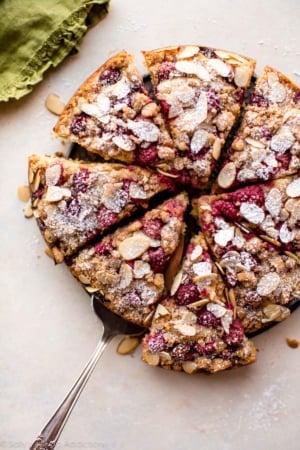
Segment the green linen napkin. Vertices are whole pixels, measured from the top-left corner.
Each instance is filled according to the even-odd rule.
[[[42,80],[44,72],[51,66],[57,66],[70,52],[78,49],[78,43],[87,30],[89,26],[93,25],[103,18],[108,11],[109,0],[0,0],[0,101],[7,101],[12,98],[18,99],[30,92],[35,84]]]

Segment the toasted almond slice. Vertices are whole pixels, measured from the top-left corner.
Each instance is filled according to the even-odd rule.
[[[24,209],[24,217],[27,218],[31,218],[33,216],[33,212],[31,204],[31,201],[29,200],[26,205]]]
[[[41,179],[40,176],[40,172],[39,170],[35,173],[32,186],[32,191],[35,192],[38,190],[40,183]]]
[[[216,139],[213,145],[212,151],[212,155],[215,160],[218,160],[220,158],[222,145],[220,139]]]
[[[197,364],[195,362],[191,361],[185,361],[182,363],[182,367],[185,373],[190,374],[194,373],[197,369]]]
[[[178,272],[174,279],[173,283],[170,290],[170,295],[173,296],[174,296],[178,289],[180,285],[182,278],[183,274],[181,270],[180,272]]]
[[[268,319],[271,321],[273,321],[277,319],[281,316],[281,306],[276,304],[270,304],[264,307],[263,312],[267,319]]]
[[[223,269],[219,263],[218,262],[214,262],[214,263],[222,275],[225,275],[225,273]]]
[[[61,115],[65,107],[65,105],[61,98],[56,94],[49,94],[46,100],[46,103],[45,103],[48,110],[52,113],[56,115]]]
[[[178,323],[174,325],[175,326],[173,327],[185,336],[195,336],[196,332],[196,328],[190,325],[182,323]]]
[[[122,257],[126,260],[130,260],[135,259],[140,256],[146,251],[147,251],[151,244],[150,239],[144,234],[140,233],[139,235],[134,235],[131,237],[125,239],[119,244],[118,249]]]
[[[99,288],[94,287],[90,286],[85,286],[85,290],[89,293],[94,293],[99,291]]]
[[[192,57],[199,53],[199,47],[197,46],[190,45],[186,46],[183,46],[180,50],[176,57],[178,59],[183,59]]]
[[[249,83],[251,76],[251,71],[249,67],[245,66],[239,66],[235,68],[235,70],[234,81],[237,86],[242,88],[246,87]]]
[[[52,249],[50,247],[46,247],[44,251],[46,255],[52,259],[54,259]]]
[[[156,308],[156,310],[154,316],[155,319],[161,317],[163,317],[169,315],[169,313],[168,309],[163,306],[164,305],[158,304]]]
[[[82,284],[86,285],[90,285],[91,281],[86,275],[82,274],[81,273],[78,277],[78,279]]]
[[[180,176],[178,175],[169,173],[164,171],[159,168],[156,169],[156,170],[163,175],[164,175],[171,178],[177,178]]]
[[[136,337],[126,336],[128,337],[124,337],[120,342],[117,347],[117,353],[121,355],[126,355],[130,354],[137,348],[140,343],[140,339]]]
[[[26,203],[27,202],[30,200],[30,193],[29,186],[27,185],[22,185],[24,186],[19,186],[17,190],[17,193],[19,200]]]
[[[281,247],[281,243],[275,239],[270,237],[271,236],[265,235],[260,235],[260,238],[278,247]]]
[[[300,261],[298,257],[294,254],[293,253],[288,251],[284,251],[285,254],[296,261],[299,265],[300,263]]]
[[[178,271],[179,266],[181,262],[183,253],[184,245],[184,235],[182,234],[178,245],[175,251],[172,256],[165,273],[165,283],[166,289],[169,293],[171,291],[174,279]]]
[[[257,293],[262,296],[266,296],[271,294],[280,284],[281,280],[279,276],[276,272],[270,272],[262,277],[259,281],[257,287]]]
[[[234,163],[233,162],[229,162],[223,167],[219,173],[217,180],[218,183],[220,187],[226,189],[230,187],[233,183],[235,179],[236,173],[236,168]]]
[[[245,137],[245,142],[246,142],[250,145],[256,148],[260,149],[265,148],[265,145],[259,141],[253,139],[249,137],[247,137],[246,139]]]
[[[33,168],[29,167],[28,174],[28,180],[30,184],[32,184],[34,179],[35,173],[32,169]]]
[[[233,307],[233,315],[235,319],[236,317],[236,311],[237,307],[235,293],[233,289],[231,287],[228,292],[228,294],[229,300]]]
[[[193,303],[188,304],[187,306],[188,310],[190,308],[195,308],[199,309],[203,307],[205,305],[210,302],[210,299],[206,298],[199,300]]]
[[[156,366],[159,364],[160,360],[159,354],[158,353],[154,353],[146,352],[143,356],[144,361],[148,363],[149,365]]]
[[[300,196],[300,177],[298,178],[297,178],[287,185],[286,192],[288,196],[294,198]]]
[[[59,201],[63,199],[64,198],[70,198],[71,196],[71,192],[68,188],[64,188],[57,186],[49,186],[47,190],[47,192],[45,198],[46,201],[51,203],[54,202],[54,203]]]
[[[59,264],[63,262],[64,258],[63,253],[56,247],[52,247],[53,256],[56,263]]]
[[[162,361],[165,362],[171,362],[172,360],[170,354],[164,351],[160,352],[159,351],[159,355]]]
[[[208,274],[199,275],[193,278],[193,282],[201,282],[205,280],[206,281],[211,281],[216,279],[217,275],[218,274],[212,273]]]

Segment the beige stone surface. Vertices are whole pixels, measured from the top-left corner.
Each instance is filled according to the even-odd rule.
[[[31,153],[50,153],[68,148],[50,135],[57,118],[44,106],[48,94],[55,93],[66,102],[78,85],[107,58],[123,48],[136,54],[142,68],[140,51],[168,45],[193,43],[223,48],[246,54],[258,60],[257,74],[265,63],[278,68],[300,84],[300,53],[299,0],[254,0],[250,2],[223,0],[164,0],[111,0],[111,12],[102,23],[91,29],[82,42],[79,53],[69,57],[57,68],[49,72],[42,83],[35,87],[33,93],[19,101],[0,105],[0,138],[1,166],[0,189],[1,282],[0,327],[1,350],[0,363],[0,449],[13,448],[27,449],[54,411],[76,378],[100,336],[101,325],[91,311],[88,297],[63,265],[55,266],[43,251],[45,246],[33,219],[24,219],[22,212],[25,205],[17,198],[17,187],[26,184],[27,156]],[[286,336],[300,340],[300,308],[288,320],[256,338],[255,343],[259,350],[257,363],[252,366],[212,376],[177,374],[149,367],[141,361],[139,350],[132,356],[121,356],[116,353],[117,341],[113,341],[103,356],[62,433],[58,448],[121,450],[199,450],[264,450],[299,449],[300,389],[300,349],[290,349],[285,342]]]

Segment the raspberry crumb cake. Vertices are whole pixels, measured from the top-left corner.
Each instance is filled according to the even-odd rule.
[[[212,373],[254,362],[256,357],[255,347],[248,339],[252,334],[289,317],[292,306],[300,300],[300,88],[279,71],[267,66],[257,80],[253,78],[255,60],[234,52],[196,45],[185,45],[142,52],[152,85],[148,90],[131,54],[122,51],[108,60],[78,88],[63,111],[54,129],[55,135],[78,144],[86,150],[84,158],[100,162],[72,160],[56,156],[30,156],[29,161],[29,179],[32,207],[40,229],[56,262],[65,261],[74,275],[89,293],[97,293],[107,308],[126,319],[149,329],[143,341],[143,360],[151,365],[188,373],[203,371]],[[186,212],[196,216],[196,222]]]
[[[188,202],[187,195],[183,193],[166,201],[160,206],[147,212],[141,219],[135,221],[107,236],[101,241],[80,251],[70,264],[70,269],[74,276],[87,286],[89,291],[98,292],[102,295],[106,306],[114,312],[139,325],[149,326],[153,313],[155,303],[159,302],[164,290],[164,272],[169,261],[179,244],[185,228],[184,223],[184,215]]]
[[[61,157],[32,155],[29,159],[29,177],[32,201],[35,215],[41,231],[52,252],[56,262],[62,262],[64,256],[72,254],[97,235],[102,233],[141,206],[147,207],[148,200],[156,194],[170,187],[170,179],[165,185],[161,176],[148,169],[136,166],[106,163],[91,163],[66,159]]]
[[[151,365],[160,366],[167,369],[182,370],[189,374],[199,371],[215,372],[240,365],[244,365],[254,362],[256,353],[255,347],[245,336],[242,324],[236,317],[236,304],[225,298],[225,288],[217,269],[210,256],[207,245],[202,233],[192,238],[189,245],[181,268],[174,279],[170,294],[157,306],[149,333],[143,340],[143,359]]]

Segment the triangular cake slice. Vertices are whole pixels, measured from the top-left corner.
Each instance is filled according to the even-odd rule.
[[[143,359],[151,365],[160,366],[167,369],[182,370],[188,373],[193,373],[199,371],[215,372],[254,362],[256,353],[254,345],[245,336],[242,324],[236,317],[236,305],[225,299],[225,287],[216,267],[211,258],[203,234],[199,233],[191,239],[184,258],[181,269],[174,279],[170,295],[158,304],[151,326],[150,333],[143,339]]]
[[[89,292],[98,292],[103,296],[105,306],[117,314],[130,321],[143,326],[149,326],[154,311],[155,305],[161,298],[165,286],[164,273],[168,263],[176,250],[180,242],[185,229],[184,220],[184,215],[188,202],[187,195],[183,193],[166,201],[161,205],[149,211],[140,219],[120,228],[97,243],[82,250],[70,263],[70,270],[77,279],[84,284]]]
[[[256,85],[246,109],[241,125],[233,142],[217,179],[218,188],[226,189],[259,181],[266,181],[296,173],[300,168],[300,88],[285,76],[276,70],[267,66],[257,80]]]
[[[249,86],[255,65],[254,60],[236,53],[193,45],[188,46],[172,47],[143,52],[145,59],[155,90],[156,97],[160,102],[161,107],[166,119],[177,150],[173,163],[174,169],[180,173],[186,172],[191,178],[190,182],[195,186],[200,186],[207,183],[219,157],[223,146],[240,113],[240,109],[243,102],[245,89]]]
[[[128,163],[135,162],[142,165],[151,165],[156,158],[159,151],[165,152],[171,151],[172,141],[166,129],[157,104],[152,101],[143,83],[142,77],[135,65],[133,55],[123,51],[112,57],[83,83],[70,100],[60,117],[54,129],[56,136],[68,139],[79,144],[88,150],[97,153],[107,160],[114,159]]]
[[[300,264],[300,176],[294,175],[265,183],[244,187],[232,192],[225,193],[209,197],[209,202],[212,209],[212,214],[215,218],[222,217],[236,222],[250,231],[254,231],[262,238],[276,246],[283,249],[289,256],[294,257],[296,261]]]
[[[211,251],[229,289],[229,294],[236,300],[237,308],[237,315],[244,327],[246,333],[252,333],[274,322],[281,321],[290,315],[290,311],[287,306],[300,295],[300,268],[295,258],[287,254],[271,243],[250,232],[231,220],[218,214],[218,209],[213,207],[210,196],[203,196],[195,203],[198,210],[198,217]]]
[[[141,206],[147,207],[149,199],[158,193],[170,187],[170,178],[165,185],[161,176],[148,169],[130,165],[126,166],[120,164],[98,163],[91,163],[52,156],[46,156],[32,155],[29,159],[29,180],[33,209],[40,229],[47,243],[52,249],[56,262],[61,262],[66,255],[71,255],[97,235],[102,233]]]

